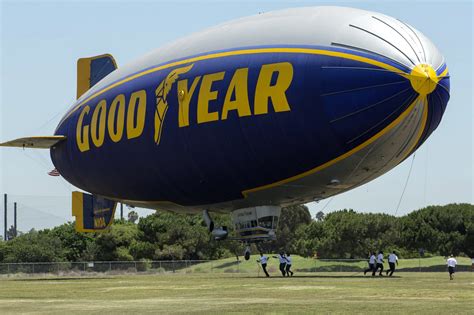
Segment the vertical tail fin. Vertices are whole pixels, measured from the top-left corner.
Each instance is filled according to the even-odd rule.
[[[116,202],[105,198],[80,192],[72,192],[72,213],[76,218],[75,228],[77,232],[98,232],[107,230],[113,223],[116,205]]]
[[[117,65],[112,55],[108,54],[104,54],[98,56],[82,58],[78,59],[77,64],[77,99],[106,76],[116,69],[117,69]]]

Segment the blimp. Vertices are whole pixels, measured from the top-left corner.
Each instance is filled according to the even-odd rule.
[[[72,209],[78,231],[89,232],[107,230],[112,223],[117,201],[131,206],[184,213],[202,213],[211,233],[218,239],[227,238],[227,228],[215,227],[210,213],[231,213],[237,239],[249,243],[275,239],[281,207],[324,199],[360,186],[382,175],[402,162],[420,147],[439,125],[449,99],[450,77],[444,57],[432,42],[413,26],[383,14],[345,7],[305,7],[264,13],[227,22],[176,40],[120,68],[110,53],[80,59],[77,63],[77,99],[61,119],[53,135],[22,138],[2,143],[1,146],[49,149],[53,164],[62,177],[81,191],[72,192]]]

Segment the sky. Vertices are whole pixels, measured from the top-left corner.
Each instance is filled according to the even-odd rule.
[[[429,205],[466,202],[474,203],[473,170],[473,4],[469,2],[385,1],[253,1],[137,1],[133,2],[101,1],[0,1],[0,142],[24,136],[51,135],[63,114],[75,102],[76,88],[76,60],[81,57],[110,53],[116,58],[119,67],[168,42],[229,20],[279,9],[303,6],[331,5],[346,6],[380,12],[397,18],[410,24],[430,38],[446,58],[451,77],[451,98],[441,123],[438,128],[416,153],[391,171],[369,183],[350,191],[308,206],[313,215],[319,211],[327,212],[347,208],[362,212],[382,212],[395,215],[401,215]],[[0,194],[8,193],[9,226],[12,222],[13,202],[18,202],[18,227],[21,231],[51,227],[71,220],[70,195],[75,188],[61,178],[48,176],[47,172],[53,169],[48,150],[0,149]],[[3,213],[0,217],[0,232],[3,236]],[[153,212],[149,210],[139,210],[142,216]]]

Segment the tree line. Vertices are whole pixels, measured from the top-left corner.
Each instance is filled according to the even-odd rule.
[[[400,217],[377,213],[361,213],[345,209],[326,214],[319,212],[313,219],[307,207],[302,205],[283,208],[279,222],[276,241],[264,243],[262,247],[265,252],[285,251],[307,257],[316,255],[320,258],[366,258],[368,252],[382,250],[386,252],[395,250],[401,258],[418,257],[421,248],[425,255],[461,255],[474,257],[474,204],[449,204],[444,206],[431,206],[417,210]],[[216,242],[211,239],[201,215],[188,215],[158,212],[139,219],[137,224],[135,216],[129,216],[129,220],[117,220],[109,231],[101,233],[75,233],[73,222],[40,231],[32,230],[7,241],[0,241],[0,262],[106,261],[155,260],[197,260],[218,259],[242,254],[243,246],[237,242],[228,240]],[[217,225],[227,226],[232,234],[232,226],[229,215],[218,215],[214,218]]]

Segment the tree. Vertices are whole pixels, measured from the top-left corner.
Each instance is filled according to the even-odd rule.
[[[54,237],[48,233],[48,230],[38,232],[33,230],[6,243],[5,248],[3,248],[3,261],[8,263],[9,262],[44,262],[65,261],[64,249],[59,239]]]
[[[444,255],[465,253],[467,255],[474,255],[474,228],[473,224],[474,220],[474,206],[469,204],[450,204],[443,206],[430,206],[410,213],[402,218],[401,237],[401,245],[415,252],[419,248],[423,248],[432,253]]]
[[[135,224],[128,222],[122,222],[118,219],[107,232],[99,233],[96,239],[96,244],[98,245],[97,258],[99,260],[120,260],[129,257],[124,260],[130,260],[131,255],[129,252],[130,245],[139,237],[140,232]]]
[[[128,222],[134,223],[138,220],[139,216],[137,212],[133,210],[128,213]]]
[[[11,225],[11,226],[7,231],[7,240],[11,240],[14,239],[17,235],[21,234],[21,232],[17,232],[15,229],[13,225]]]
[[[261,247],[266,251],[278,251],[282,250],[286,252],[290,252],[295,253],[296,247],[296,235],[295,233],[300,226],[310,224],[312,220],[311,215],[308,209],[305,205],[297,205],[295,206],[285,207],[281,209],[281,213],[279,219],[276,233],[277,237],[276,241],[270,244],[266,244]]]
[[[96,251],[91,249],[97,248],[93,245],[96,241],[93,233],[80,233],[75,231],[75,222],[69,222],[62,225],[56,227],[50,230],[49,234],[60,241],[64,251],[65,258],[69,261],[94,260]]]
[[[318,221],[320,221],[324,220],[325,215],[324,212],[320,211],[316,213],[316,216],[315,216]]]
[[[277,241],[263,245],[263,250],[267,252],[282,250],[305,256],[313,256],[316,251],[321,258],[365,258],[368,252],[381,250],[385,252],[396,250],[400,257],[418,257],[418,248],[424,248],[427,255],[434,254],[449,255],[449,254],[474,256],[474,205],[466,204],[450,204],[443,206],[430,206],[399,217],[377,213],[360,213],[346,209],[325,214],[323,220],[319,214],[313,221],[306,206],[295,206],[282,209],[277,232]],[[241,243],[229,240],[217,242],[212,239],[201,216],[159,212],[139,219],[137,224],[117,219],[109,230],[99,233],[76,233],[73,223],[67,223],[54,228],[38,231],[32,230],[7,242],[0,240],[0,262],[27,262],[153,259],[217,259],[242,253],[243,247]],[[227,226],[230,234],[234,231],[228,214],[214,215],[215,226]]]

